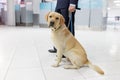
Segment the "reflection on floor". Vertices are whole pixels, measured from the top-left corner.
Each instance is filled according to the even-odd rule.
[[[56,68],[51,67],[51,66],[55,61],[56,53],[52,54],[48,52],[48,49],[52,48],[52,43],[50,37],[50,30],[47,28],[40,28],[34,27],[36,28],[28,27],[5,27],[1,27],[0,30],[0,80],[120,80],[120,32],[118,31],[108,31],[110,30],[104,31],[100,31],[80,30],[76,30],[76,37],[84,47],[86,50],[89,59],[95,64],[99,66],[105,71],[105,75],[101,76],[91,69],[87,67],[83,67],[79,69],[75,70],[67,70],[63,68],[64,64],[68,63],[63,59],[63,60],[60,67]]]

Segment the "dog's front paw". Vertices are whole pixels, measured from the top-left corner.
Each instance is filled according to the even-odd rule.
[[[57,64],[53,64],[52,67],[59,67],[59,65]]]
[[[70,65],[66,65],[65,64],[64,69],[79,69],[79,67],[78,66]]]

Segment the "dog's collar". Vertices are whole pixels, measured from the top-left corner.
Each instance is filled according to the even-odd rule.
[[[53,28],[52,31],[56,31],[60,29],[61,28],[61,24],[58,28]]]

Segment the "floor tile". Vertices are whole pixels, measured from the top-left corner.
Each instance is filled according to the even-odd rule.
[[[45,80],[44,76],[41,69],[39,68],[22,68],[20,69],[10,69],[8,73],[4,79],[5,80]]]

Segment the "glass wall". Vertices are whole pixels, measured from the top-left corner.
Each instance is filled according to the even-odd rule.
[[[119,27],[120,23],[120,0],[111,0],[108,2],[107,9],[108,14],[107,19],[107,28],[111,30],[112,28],[112,30],[116,30],[120,29],[120,25]]]
[[[76,13],[76,26],[79,26],[76,28],[86,28],[84,29],[88,28],[96,30],[105,30],[106,28],[106,9],[105,11],[106,7],[106,3],[105,0],[79,0],[79,5],[78,5],[81,9],[82,10],[78,10]]]
[[[77,10],[76,13],[75,18],[76,16],[75,20],[76,18],[75,22],[76,28],[90,28],[98,30],[105,30],[106,28],[106,9],[105,11],[106,7],[105,6],[106,2],[103,1],[105,0],[79,0],[78,7],[82,9],[81,10]],[[52,1],[50,2],[46,2],[40,3],[40,22],[38,23],[42,24],[46,24],[46,22],[44,18],[45,14],[47,14],[47,12],[52,11],[54,11],[56,5],[56,1]]]

